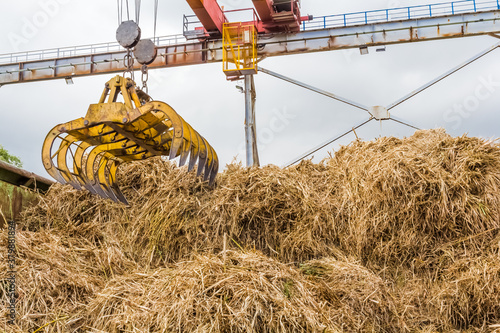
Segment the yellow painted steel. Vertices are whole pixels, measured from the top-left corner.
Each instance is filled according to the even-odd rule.
[[[257,74],[257,30],[255,25],[244,25],[241,23],[225,23],[223,27],[223,70],[229,80],[240,79],[242,75]]]
[[[42,150],[42,158],[45,169],[55,179],[64,184],[69,184],[78,189],[85,189],[100,196],[128,204],[126,199],[116,184],[116,173],[120,164],[162,155],[174,159],[180,156],[179,165],[183,166],[189,159],[188,169],[192,170],[197,163],[197,175],[204,174],[204,179],[213,184],[218,171],[219,162],[216,152],[200,134],[196,131],[166,103],[152,100],[150,96],[138,89],[131,79],[117,76],[107,82],[98,104],[91,104],[85,117],[55,126],[46,137]],[[116,101],[121,96],[123,102]]]

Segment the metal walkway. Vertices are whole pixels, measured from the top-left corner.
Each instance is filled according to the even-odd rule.
[[[301,32],[290,34],[285,33],[263,36],[258,41],[259,46],[258,57],[267,57],[365,47],[460,37],[466,37],[500,33],[500,17],[499,0],[480,1],[474,0],[465,0],[449,3],[389,9],[320,17],[304,23]],[[117,42],[92,45],[16,53],[0,55],[0,85],[110,73],[124,72],[125,67],[123,61],[126,52]],[[218,62],[222,62],[222,40],[199,41],[195,40],[187,41],[182,34],[156,38],[158,57],[149,67],[150,69]]]
[[[302,26],[301,31],[306,31],[342,27],[416,19],[487,11],[496,10],[500,10],[500,0],[489,0],[485,1],[471,0],[464,0],[447,3],[442,3],[368,11],[316,17],[312,20],[302,22]],[[32,51],[11,53],[7,54],[0,54],[0,64],[7,64],[63,58],[87,55],[99,54],[126,51],[116,42],[103,43]],[[196,40],[189,41],[181,34],[158,37],[154,39],[155,45],[160,47],[184,44],[189,43],[196,43]]]
[[[462,0],[448,3],[441,3],[386,9],[351,13],[334,15],[317,17],[310,21],[306,21],[302,22],[302,31],[340,27],[344,27],[406,20],[445,16],[467,13],[471,13],[495,10],[500,10],[500,0]]]

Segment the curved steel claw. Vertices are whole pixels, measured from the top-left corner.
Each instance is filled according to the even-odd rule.
[[[122,193],[117,184],[116,176],[119,165],[156,156],[168,156],[170,160],[179,157],[179,167],[188,163],[188,171],[192,171],[197,163],[197,176],[204,174],[204,181],[208,180],[210,185],[214,184],[219,165],[217,154],[211,145],[167,104],[144,96],[131,79],[117,76],[107,82],[98,104],[90,105],[86,116],[54,127],[45,138],[42,150],[42,161],[47,172],[60,183],[69,184],[80,190],[84,188],[92,193],[108,199],[128,205],[128,201]],[[115,102],[120,94],[125,102]]]

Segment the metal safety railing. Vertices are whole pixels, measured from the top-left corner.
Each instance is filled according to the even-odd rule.
[[[301,29],[303,31],[341,27],[405,20],[478,12],[493,10],[500,10],[500,0],[462,0],[453,2],[395,8],[316,17],[312,20],[302,22]],[[34,51],[20,52],[0,55],[0,64],[6,64],[33,61],[39,61],[62,58],[125,51],[116,41],[109,43],[105,43]],[[184,34],[156,37],[154,41],[155,45],[162,47],[181,44],[198,42],[198,33],[187,40],[185,36],[189,36],[190,25],[199,23],[201,29],[198,32],[204,36],[204,32],[199,21],[192,21],[188,20],[189,16],[184,16]],[[197,32],[195,28],[192,32]]]
[[[0,55],[0,64],[16,63],[20,62],[39,61],[69,57],[82,56],[115,52],[123,52],[127,51],[116,42],[111,42],[109,43],[104,43],[79,46],[67,47],[51,49],[4,54]],[[183,35],[179,34],[153,38],[156,46],[169,46],[173,45],[184,44],[188,42]]]
[[[500,10],[500,0],[462,0],[446,3],[440,3],[397,8],[386,9],[335,15],[316,17],[310,21],[303,21],[301,29],[303,31],[339,27],[343,27],[367,24],[379,23],[395,21],[434,17],[494,10]]]

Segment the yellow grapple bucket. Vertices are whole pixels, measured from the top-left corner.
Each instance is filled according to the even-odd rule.
[[[218,171],[218,158],[215,151],[202,136],[185,121],[166,103],[152,100],[148,95],[139,89],[131,79],[118,76],[107,82],[99,103],[90,105],[86,116],[54,127],[47,136],[43,144],[42,158],[45,169],[54,179],[64,184],[70,184],[77,189],[85,189],[102,197],[129,204],[116,184],[116,175],[118,166],[123,163],[146,159],[155,156],[168,156],[170,160],[179,157],[179,166],[183,165],[189,160],[187,169],[191,170],[197,165],[197,173],[213,184]],[[121,93],[124,103],[116,101]]]

